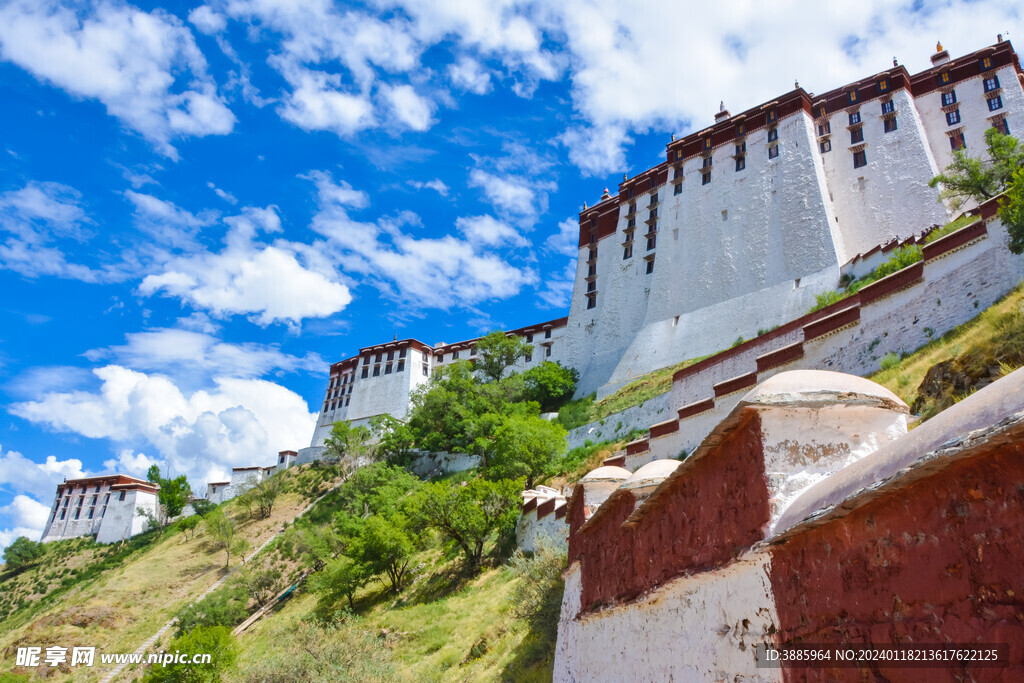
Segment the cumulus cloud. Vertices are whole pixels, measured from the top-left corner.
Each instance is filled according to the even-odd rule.
[[[448,235],[438,238],[416,238],[408,231],[419,220],[415,215],[405,214],[372,222],[357,221],[350,216],[352,189],[347,183],[335,183],[329,174],[317,171],[306,176],[315,182],[319,197],[319,211],[313,218],[312,229],[326,238],[323,245],[313,245],[318,252],[329,254],[341,264],[347,274],[358,274],[377,286],[384,294],[405,302],[413,302],[418,307],[449,309],[452,305],[469,306],[486,300],[503,299],[517,294],[523,286],[534,283],[537,277],[532,270],[514,266],[498,255],[482,247],[483,240],[464,240]]]
[[[53,496],[57,485],[65,479],[86,476],[82,461],[77,459],[58,460],[56,456],[50,454],[43,463],[34,462],[17,451],[4,451],[0,445],[0,486],[6,491],[14,493],[26,493],[38,499],[45,499]]]
[[[128,190],[123,194],[134,206],[133,216],[136,226],[154,243],[181,249],[194,249],[198,247],[197,237],[201,229],[216,222],[219,213],[211,211],[204,211],[196,215],[176,205],[172,202],[160,199],[151,195]]]
[[[219,375],[241,378],[256,378],[272,373],[319,372],[327,365],[318,354],[312,353],[299,357],[285,353],[275,346],[253,343],[227,343],[206,332],[184,329],[163,328],[127,334],[125,344],[87,351],[83,356],[94,362],[108,360],[140,370],[161,372],[178,377],[198,374],[204,377]]]
[[[171,142],[176,138],[231,133],[236,119],[217,92],[216,83],[207,75],[207,64],[190,31],[179,19],[163,11],[144,12],[127,4],[100,2],[89,10],[78,10],[32,0],[15,0],[0,7],[0,56],[76,97],[100,100],[112,116],[153,143],[160,153],[176,159],[177,153]]]
[[[117,365],[109,365],[93,370],[101,385],[94,391],[49,392],[37,399],[13,404],[10,412],[36,424],[94,439],[109,439],[127,448],[150,445],[175,471],[186,473],[195,486],[200,486],[209,476],[220,477],[229,467],[271,462],[277,451],[302,447],[308,443],[316,418],[308,409],[303,399],[287,388],[265,380],[218,377],[210,388],[185,393],[167,376],[139,372]],[[138,456],[126,455],[124,463],[142,465]]]
[[[575,258],[578,254],[579,248],[579,224],[576,218],[568,218],[558,224],[558,231],[551,234],[545,241],[545,246],[550,250],[558,254]]]
[[[13,526],[0,530],[0,553],[18,537],[23,536],[33,541],[40,540],[50,512],[50,507],[35,500],[25,495],[17,495],[8,505],[0,506],[0,519]]]
[[[280,220],[274,210],[246,208],[241,215],[224,219],[229,225],[224,249],[219,252],[201,251],[173,258],[162,267],[160,272],[146,276],[139,285],[139,293],[148,296],[160,294],[178,297],[195,307],[221,317],[236,314],[250,314],[255,322],[265,326],[279,321],[295,324],[308,317],[326,317],[343,309],[352,300],[348,288],[335,279],[335,275],[324,261],[316,262],[309,250],[281,239],[269,245],[256,241],[256,234],[280,232]]]
[[[151,466],[156,465],[165,473],[167,464],[164,460],[149,457],[142,453],[136,453],[131,449],[121,449],[116,458],[105,460],[102,464],[108,473],[120,473],[141,478],[145,478]]]
[[[490,73],[485,70],[479,61],[463,54],[456,62],[449,65],[447,72],[450,80],[455,87],[478,95],[483,95],[490,91],[492,87]]]
[[[432,123],[433,104],[430,100],[417,94],[414,88],[408,85],[401,85],[394,87],[385,87],[382,91],[384,97],[387,101],[394,116],[400,124],[412,130],[420,132],[427,130],[431,127]]]
[[[339,75],[310,70],[283,60],[272,60],[280,65],[279,70],[292,87],[278,111],[281,117],[305,130],[317,130],[330,131],[344,138],[359,131],[376,125],[372,103],[368,95],[343,89]]]

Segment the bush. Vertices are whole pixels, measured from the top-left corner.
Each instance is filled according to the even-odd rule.
[[[179,611],[176,635],[182,636],[198,628],[205,628],[217,626],[233,627],[246,619],[250,615],[247,608],[249,597],[244,587],[240,585],[232,585],[215,591],[198,602],[188,605]]]
[[[883,371],[889,370],[899,365],[901,358],[894,352],[890,352],[883,357],[880,362],[880,366]]]
[[[207,683],[221,680],[221,673],[233,666],[238,653],[229,629],[223,626],[197,628],[187,634],[177,638],[170,643],[167,650],[168,654],[180,651],[186,654],[209,654],[211,661],[205,664],[179,663],[165,665],[161,664],[153,664],[147,671],[143,678],[144,683]]]
[[[570,430],[583,425],[591,421],[592,407],[597,394],[592,394],[583,398],[571,401],[561,407],[556,421],[566,429]]]

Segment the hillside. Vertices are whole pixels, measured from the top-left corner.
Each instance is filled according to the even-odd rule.
[[[46,544],[47,554],[35,565],[16,575],[0,574],[1,604],[25,605],[0,621],[0,649],[4,654],[1,672],[12,670],[17,646],[86,645],[110,652],[132,652],[183,607],[225,575],[224,552],[213,547],[206,532],[201,530],[186,542],[183,532],[168,528],[161,536],[154,531],[134,538],[122,548],[116,545],[99,546],[84,538]],[[333,484],[328,469],[303,467],[283,472],[286,490],[267,519],[246,519],[240,523],[240,533],[253,549],[271,538],[277,530]],[[74,671],[73,681],[99,680],[104,673],[99,666]],[[221,506],[230,514],[238,515],[238,504],[234,500]]]

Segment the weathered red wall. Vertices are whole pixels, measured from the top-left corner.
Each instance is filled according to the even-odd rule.
[[[983,448],[935,474],[880,497],[845,516],[794,536],[772,550],[771,580],[779,617],[780,642],[875,644],[910,643],[1010,643],[1011,669],[971,669],[968,676],[953,669],[884,669],[868,672],[851,669],[796,669],[787,671],[787,680],[911,680],[933,682],[961,680],[1024,681],[1024,483],[1024,443]]]
[[[581,560],[581,610],[588,610],[598,605],[631,599],[649,589],[685,572],[707,570],[730,560],[762,538],[769,515],[768,495],[761,447],[760,422],[755,409],[747,409],[741,415],[740,425],[709,454],[681,466],[661,496],[646,502],[643,515],[635,526],[623,529],[622,524],[634,510],[633,494],[618,491],[602,505],[594,526],[570,536],[569,561]],[[582,511],[574,504],[569,513],[574,532]]]

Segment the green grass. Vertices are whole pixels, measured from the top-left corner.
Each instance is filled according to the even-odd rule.
[[[883,360],[883,368],[869,378],[891,390],[909,405],[914,405],[918,398],[918,391],[929,370],[937,364],[949,362],[951,373],[968,381],[981,381],[992,379],[993,369],[999,375],[1005,375],[1024,364],[1024,284],[1021,284],[997,303],[974,318],[926,344],[897,362]],[[925,420],[963,398],[972,390],[962,391],[951,386],[937,399],[930,398],[916,407]]]
[[[563,406],[559,413],[558,421],[568,430],[602,419],[631,407],[641,405],[647,401],[671,390],[673,375],[678,371],[695,364],[714,354],[703,356],[686,360],[672,366],[653,371],[636,379],[605,398],[598,400],[593,395],[572,401]]]

